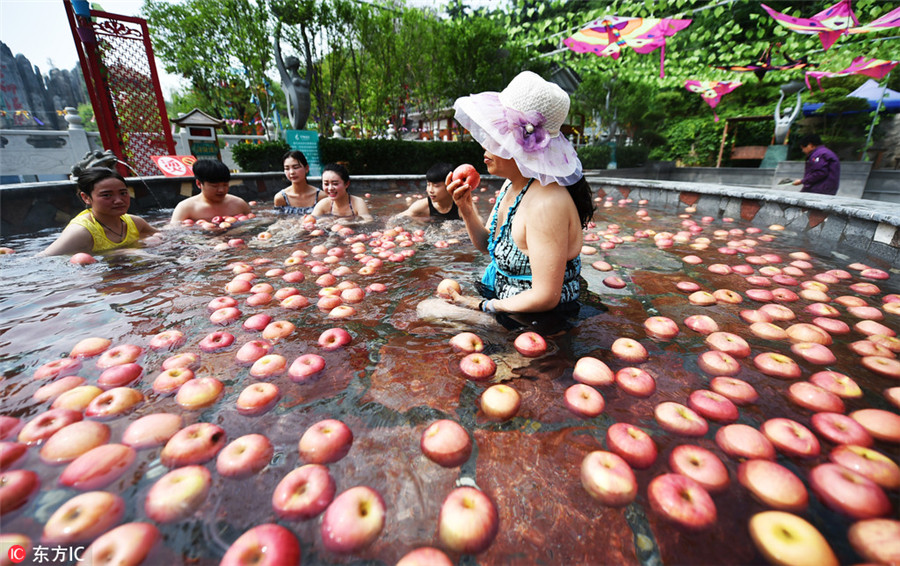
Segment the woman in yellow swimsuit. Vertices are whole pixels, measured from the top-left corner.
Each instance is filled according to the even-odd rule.
[[[77,179],[78,194],[88,208],[71,220],[57,240],[39,254],[43,256],[60,255],[72,255],[79,252],[96,253],[127,247],[132,247],[141,239],[158,232],[141,218],[127,214],[130,203],[130,196],[123,177],[119,173],[106,168],[94,167],[84,171]]]

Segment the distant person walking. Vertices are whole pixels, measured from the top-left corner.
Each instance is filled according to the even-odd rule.
[[[835,153],[823,145],[819,135],[812,133],[802,136],[799,141],[800,148],[807,157],[803,179],[794,180],[793,185],[802,185],[803,187],[800,192],[835,195],[839,189],[840,171],[840,162]]]

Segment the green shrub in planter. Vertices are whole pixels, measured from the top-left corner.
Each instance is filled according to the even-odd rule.
[[[577,150],[578,157],[581,160],[583,169],[606,169],[610,159],[610,147],[607,145],[589,145],[580,147]]]
[[[278,140],[257,143],[249,143],[245,142],[239,143],[232,148],[232,154],[235,161],[243,172],[260,172],[281,171],[283,167],[283,156],[291,147],[284,141]]]

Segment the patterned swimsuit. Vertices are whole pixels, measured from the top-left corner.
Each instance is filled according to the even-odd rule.
[[[500,299],[515,295],[532,287],[532,275],[529,257],[516,246],[511,235],[512,222],[521,200],[533,181],[533,178],[519,194],[510,208],[505,221],[497,233],[496,228],[499,205],[510,185],[506,184],[497,200],[497,204],[491,215],[488,249],[492,261],[486,270],[482,283],[493,290],[496,297]],[[580,289],[578,278],[581,267],[580,256],[566,262],[560,305],[577,300]]]
[[[275,207],[275,212],[282,214],[286,214],[307,215],[312,213],[314,206],[304,207],[295,207],[290,205],[290,200],[286,192],[286,189],[282,189],[279,193],[284,199],[286,204],[285,206]],[[316,189],[316,203],[319,199],[319,196],[322,191],[321,189]]]

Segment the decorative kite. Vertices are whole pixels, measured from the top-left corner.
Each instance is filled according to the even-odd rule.
[[[855,58],[847,68],[837,72],[817,71],[810,71],[806,73],[806,81],[807,87],[811,88],[809,81],[810,77],[815,78],[821,90],[821,78],[826,77],[831,77],[846,76],[856,74],[866,75],[875,79],[883,79],[896,66],[900,63],[900,61],[873,59],[866,59],[863,55]]]
[[[795,60],[782,52],[780,48],[782,44],[778,43],[775,47],[788,63],[780,66],[772,64],[772,54],[773,46],[771,43],[760,56],[755,63],[741,66],[715,66],[715,68],[725,70],[740,72],[753,72],[761,82],[767,72],[783,70],[798,69],[818,65],[813,63],[808,63],[805,56]]]
[[[686,81],[685,86],[687,90],[701,94],[704,100],[713,110],[715,121],[720,121],[714,110],[722,96],[738,88],[742,83],[738,81],[707,81],[691,79]]]
[[[829,49],[840,36],[846,34],[857,34],[873,32],[894,27],[900,27],[900,8],[896,8],[887,14],[861,27],[851,7],[851,0],[841,0],[840,2],[810,18],[799,18],[782,14],[763,4],[762,8],[781,25],[799,33],[810,34],[817,33],[824,49]]]
[[[664,57],[666,37],[670,37],[687,27],[693,21],[689,19],[667,19],[609,16],[605,16],[592,22],[584,28],[562,42],[571,50],[580,53],[593,53],[598,56],[619,58],[624,47],[629,47],[642,55],[661,47],[660,62],[660,76],[664,77]]]
[[[840,2],[815,15],[811,18],[801,18],[785,15],[763,4],[760,6],[781,25],[799,33],[810,34],[818,34],[824,49],[827,50],[842,35],[847,33],[850,28],[858,25],[858,21],[851,8],[851,0],[841,0]]]

